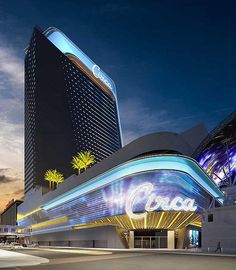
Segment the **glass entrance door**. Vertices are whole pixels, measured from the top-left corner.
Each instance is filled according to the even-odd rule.
[[[151,237],[143,237],[142,242],[142,248],[150,248],[150,245]]]
[[[165,236],[136,236],[134,239],[134,247],[137,248],[167,248],[167,237]]]
[[[135,230],[134,233],[134,247],[137,248],[167,248],[167,230],[163,229],[157,230],[153,230],[144,229],[140,230]]]

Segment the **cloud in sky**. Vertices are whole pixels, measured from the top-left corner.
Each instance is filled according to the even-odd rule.
[[[17,50],[10,46],[9,47],[9,43],[3,35],[0,35],[0,108],[1,118],[4,118],[13,123],[16,122],[23,122],[23,94],[24,72],[23,60],[16,54]]]
[[[164,131],[182,132],[186,129],[190,128],[196,124],[198,124],[194,119],[200,116],[196,115],[178,117],[169,111],[165,109],[157,110],[153,110],[141,100],[137,98],[125,100],[119,103],[120,115],[124,141],[124,145],[139,137],[150,133]]]
[[[180,133],[185,131],[199,124],[203,124],[210,130],[216,127],[220,122],[215,120],[219,114],[221,121],[234,110],[232,107],[226,107],[215,110],[210,110],[206,113],[201,111],[194,113],[185,112],[178,109],[178,105],[170,104],[159,109],[157,105],[156,111],[152,108],[142,100],[138,98],[129,99],[119,101],[119,107],[121,122],[124,145],[139,137],[151,133],[164,131],[168,131]],[[205,125],[207,119],[210,124],[212,125]]]
[[[10,90],[16,94],[18,94],[19,85],[23,83],[23,68],[22,59],[18,58],[15,54],[15,51],[2,42],[0,44],[0,72],[2,81],[2,85],[4,88],[4,83],[11,84],[17,87]]]
[[[0,175],[0,185],[5,183],[9,183],[10,182],[15,181],[15,179],[11,177],[4,175]]]
[[[1,198],[0,203],[0,212],[2,212],[9,201],[14,198],[15,199],[22,199],[23,195],[23,184],[22,177],[21,173],[20,173],[14,169],[6,168],[2,168],[4,169],[0,169],[0,194]]]
[[[23,188],[23,130],[22,125],[10,123],[6,121],[0,121],[0,168],[10,168],[8,169],[4,169],[0,170],[0,198],[1,196],[0,205],[0,212],[2,211],[9,200],[13,198],[18,199],[22,198],[23,194],[22,190]],[[16,193],[19,189],[22,192]]]
[[[16,51],[9,44],[9,43],[4,36],[0,35],[0,183],[1,187],[0,192],[1,199],[0,206],[0,213],[11,198],[15,198],[16,199],[22,197],[23,179],[23,88],[24,76],[23,59],[16,55]],[[10,193],[13,196],[9,196]]]
[[[8,185],[4,185],[7,184],[16,187],[19,181],[22,181],[21,175],[19,173],[12,169],[8,168],[2,168],[4,169],[0,169],[0,187],[2,186],[1,190],[2,189],[3,189]],[[18,190],[14,191],[14,188],[12,192],[14,193]],[[19,192],[15,193],[18,194],[18,193]],[[21,193],[20,195],[22,195]]]
[[[14,169],[18,171],[22,171],[23,165],[23,124],[15,123],[10,122],[7,118],[1,118],[0,116],[0,168],[6,168],[6,167]]]
[[[126,144],[140,136],[150,132],[156,128],[154,127],[161,126],[165,126],[165,117],[168,113],[164,110],[157,112],[152,112],[141,100],[137,99],[133,99],[131,100],[125,100],[119,103],[119,107],[121,120],[122,130],[123,134],[124,144]]]

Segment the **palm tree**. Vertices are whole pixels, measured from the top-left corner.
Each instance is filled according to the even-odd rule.
[[[72,157],[72,162],[71,160],[72,168],[78,170],[78,176],[80,173],[82,168],[83,170],[84,166],[84,165],[82,161],[81,160],[80,154],[82,153],[78,153],[77,155]]]
[[[45,172],[44,179],[49,182],[49,185],[50,189],[54,189],[54,183],[56,183],[56,186],[60,183],[64,181],[64,177],[63,174],[62,174],[55,169],[55,170],[50,169]]]
[[[77,169],[78,171],[78,176],[83,168],[86,172],[86,170],[89,166],[95,163],[95,156],[90,153],[92,152],[88,151],[84,151],[86,152],[81,152],[77,154],[77,155],[72,158],[72,165],[73,169]]]
[[[82,152],[81,155],[81,160],[84,164],[84,166],[85,172],[87,168],[91,165],[95,163],[95,156],[93,155],[92,154],[90,151],[84,151],[86,152]]]

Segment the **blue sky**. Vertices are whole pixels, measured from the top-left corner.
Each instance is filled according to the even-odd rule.
[[[139,136],[152,132],[166,130],[180,132],[201,122],[210,130],[220,121],[235,109],[236,91],[236,34],[236,1],[191,0],[157,1],[118,1],[78,1],[4,1],[0,0],[0,6],[0,171],[0,175],[7,176],[11,181],[12,189],[19,193],[19,181],[22,177],[23,167],[23,79],[24,49],[29,41],[33,26],[37,25],[44,29],[50,26],[54,26],[60,29],[114,80],[117,88],[124,139],[126,143]]]

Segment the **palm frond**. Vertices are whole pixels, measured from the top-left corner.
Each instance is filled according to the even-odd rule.
[[[90,153],[92,152],[88,151],[83,151],[85,152],[80,152],[75,156],[72,157],[72,161],[71,161],[73,170],[74,169],[78,169],[80,171],[82,169],[86,170],[89,166],[95,163],[95,156]]]
[[[45,180],[51,182],[60,183],[64,181],[64,177],[63,174],[62,174],[55,169],[53,170],[54,169],[50,169],[46,171],[44,177]]]

